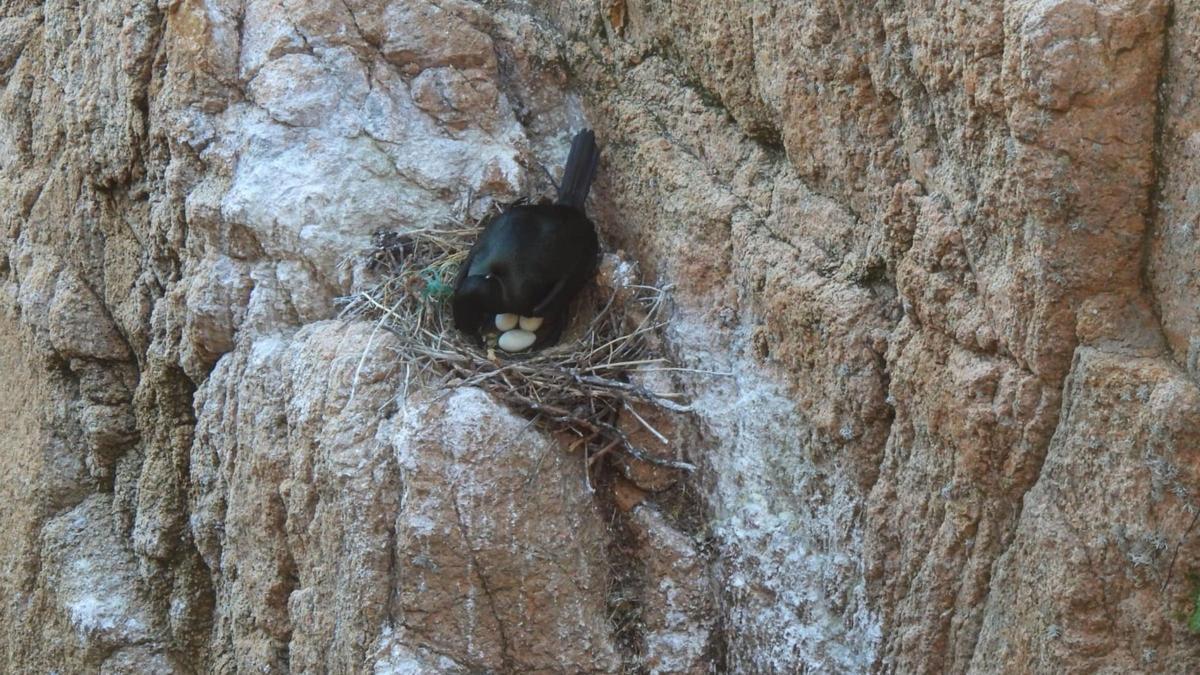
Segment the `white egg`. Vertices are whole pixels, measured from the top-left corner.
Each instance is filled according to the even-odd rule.
[[[495,327],[501,331],[508,331],[517,327],[519,320],[518,314],[508,313],[495,315]]]
[[[510,330],[502,334],[497,341],[500,348],[508,352],[518,352],[530,348],[536,340],[536,335],[530,331],[519,330]]]
[[[519,320],[520,329],[532,332],[538,330],[543,322],[543,317],[529,317],[521,316]]]

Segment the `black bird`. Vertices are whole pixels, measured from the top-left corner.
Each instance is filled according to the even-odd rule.
[[[574,136],[555,203],[513,206],[489,222],[471,249],[455,280],[452,306],[455,325],[463,332],[477,337],[481,328],[492,325],[496,314],[506,313],[544,318],[533,347],[544,347],[557,343],[566,324],[569,304],[596,272],[599,246],[594,226],[585,213],[584,204],[596,171],[599,155],[592,130],[583,130]]]

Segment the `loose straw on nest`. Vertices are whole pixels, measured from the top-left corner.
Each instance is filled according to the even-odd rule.
[[[374,319],[399,338],[399,356],[407,363],[406,389],[413,380],[423,385],[474,386],[487,390],[549,430],[570,432],[578,438],[569,448],[583,447],[590,456],[589,465],[615,449],[640,460],[673,469],[694,470],[690,463],[663,458],[639,449],[616,422],[623,410],[663,444],[668,439],[635,410],[639,406],[683,414],[691,410],[678,392],[655,392],[630,380],[636,370],[688,370],[674,367],[654,349],[655,335],[666,325],[662,317],[668,288],[640,285],[603,289],[602,305],[576,340],[569,330],[557,346],[528,354],[509,355],[473,341],[454,329],[449,306],[453,280],[479,230],[473,226],[454,229],[424,229],[401,234],[381,233],[369,255],[369,265],[383,277],[376,285],[347,298],[343,317]],[[575,311],[585,304],[576,300]]]

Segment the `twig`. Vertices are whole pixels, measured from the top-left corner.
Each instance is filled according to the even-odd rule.
[[[669,440],[662,434],[645,420],[642,416],[638,414],[635,408],[625,403],[625,408],[642,426],[659,440],[663,445],[669,445]]]
[[[588,462],[589,467],[605,456],[622,443],[620,438],[612,440],[600,450],[590,456]]]

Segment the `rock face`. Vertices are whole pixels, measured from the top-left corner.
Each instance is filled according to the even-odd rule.
[[[1191,672],[1200,658],[1200,639],[1188,627],[1200,594],[1200,106],[1192,90],[1200,70],[1200,7],[1170,0],[1035,0],[883,3],[738,1],[199,0],[65,3],[9,0],[0,4],[0,366],[6,478],[0,490],[0,672]],[[395,356],[391,336],[370,323],[337,321],[337,301],[364,282],[354,258],[376,231],[435,227],[547,186],[541,166],[560,167],[572,131],[593,126],[604,154],[591,208],[607,249],[624,249],[650,278],[676,286],[668,346],[680,364],[720,374],[673,373],[673,385],[691,396],[697,412],[668,436],[698,471],[681,479],[612,464],[588,480],[578,454],[477,390],[422,390]]]

